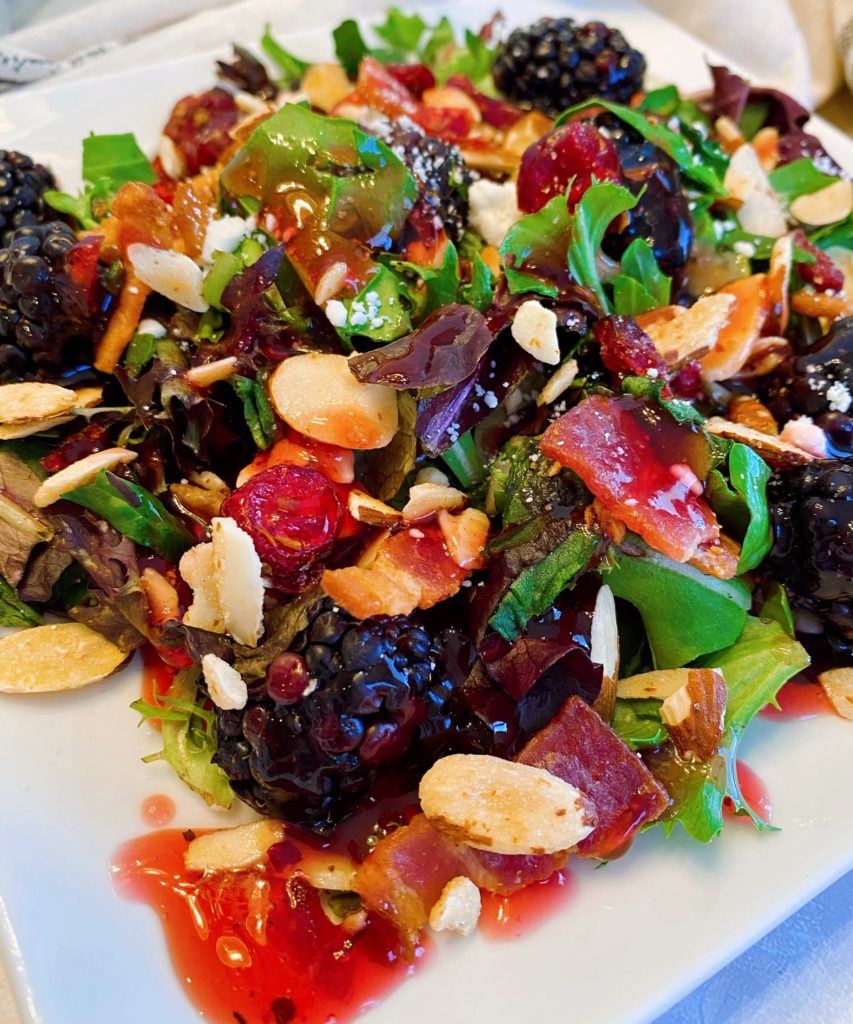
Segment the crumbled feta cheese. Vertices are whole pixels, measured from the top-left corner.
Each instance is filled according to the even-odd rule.
[[[327,302],[324,307],[325,313],[331,325],[337,328],[346,326],[347,322],[347,310],[345,304],[339,300],[333,299]]]
[[[165,336],[167,332],[165,326],[158,321],[151,318],[144,318],[139,323],[137,327],[137,333],[150,335],[155,338],[161,338]]]
[[[247,686],[241,675],[229,664],[214,654],[206,654],[202,659],[202,669],[205,681],[211,701],[222,710],[239,710],[245,708],[248,698],[248,691]]]
[[[830,410],[847,413],[853,403],[853,397],[846,385],[836,380],[826,391],[826,397],[829,403]]]
[[[528,300],[521,305],[517,311],[511,327],[512,336],[522,349],[541,361],[554,366],[560,362],[560,353],[557,332],[557,318],[554,312],[546,308],[537,300]]]
[[[473,182],[469,189],[469,221],[474,230],[481,235],[488,244],[499,247],[508,231],[522,216],[517,204],[516,195],[516,187],[514,182],[497,183],[484,178]]]
[[[755,256],[755,246],[750,242],[743,240],[739,240],[734,243],[732,247],[736,254],[751,258]]]
[[[479,888],[466,876],[457,876],[447,883],[439,898],[430,911],[429,922],[433,931],[447,931],[464,936],[470,935],[476,927],[481,911],[481,898]]]
[[[807,416],[801,416],[785,423],[779,435],[781,440],[818,458],[825,458],[827,454],[827,439],[824,431]]]
[[[256,224],[254,218],[245,219],[235,216],[227,216],[209,221],[202,248],[201,262],[209,264],[213,262],[214,251],[232,252],[249,233],[255,229]]]

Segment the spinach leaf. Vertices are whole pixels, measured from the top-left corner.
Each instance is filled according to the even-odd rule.
[[[492,304],[494,296],[495,286],[494,274],[477,251],[471,261],[471,280],[461,285],[459,289],[459,300],[472,306],[482,312],[486,312]]]
[[[346,19],[332,31],[335,47],[335,52],[339,62],[350,77],[356,77],[361,59],[370,53],[369,49],[362,36],[357,22],[352,19]]]
[[[818,169],[812,159],[807,156],[789,163],[784,164],[769,172],[768,178],[772,187],[785,201],[789,202],[801,195],[815,192],[837,181],[837,177],[826,174]]]
[[[211,760],[217,749],[214,712],[203,707],[205,697],[198,687],[198,670],[194,668],[177,674],[167,694],[160,698],[160,704],[150,704],[143,700],[134,701],[130,706],[141,715],[140,724],[145,720],[158,719],[162,722],[163,750],[143,759],[147,763],[158,760],[164,760],[169,763],[184,783],[211,805],[227,808],[233,803],[234,795],[225,772]]]
[[[512,641],[523,631],[530,619],[543,614],[566,587],[584,571],[598,547],[599,542],[597,537],[584,528],[573,529],[566,539],[540,561],[526,569],[514,580],[489,620],[491,626],[507,640]]]
[[[377,271],[353,299],[344,300],[343,304],[346,309],[346,321],[335,325],[338,333],[348,344],[353,336],[365,337],[377,342],[391,342],[409,333],[412,328],[408,302],[403,300],[410,295],[402,276],[386,265],[380,264]]]
[[[271,27],[267,23],[261,41],[261,47],[264,52],[278,67],[283,75],[280,84],[287,88],[293,88],[299,83],[310,65],[310,63],[297,58],[284,49],[273,37],[271,33]]]
[[[595,183],[588,188],[577,205],[574,214],[569,215],[568,267],[574,281],[588,288],[596,295],[603,314],[611,313],[612,309],[600,279],[599,264],[601,245],[606,231],[615,218],[635,206],[638,200],[628,189],[610,182]]]
[[[740,580],[718,580],[685,563],[675,562],[648,547],[642,556],[629,555],[620,550],[613,557],[613,564],[603,570],[604,578],[616,596],[626,599],[639,610],[644,623],[656,668],[681,667],[700,656],[735,642],[741,634],[751,602],[750,589]]]
[[[728,470],[731,487],[718,469],[713,470],[709,478],[707,496],[709,502],[724,524],[742,539],[742,548],[737,573],[741,574],[757,567],[772,548],[773,536],[769,509],[766,496],[766,486],[770,476],[770,469],[763,459],[748,446],[741,443],[733,443],[728,454]]]
[[[268,449],[276,433],[276,419],[266,395],[266,389],[262,380],[251,379],[235,374],[228,380],[242,401],[244,417],[256,447],[261,450]]]
[[[154,358],[157,339],[153,335],[145,333],[135,333],[125,352],[124,359],[124,365],[129,375],[134,378],[138,378],[142,372]]]
[[[125,183],[132,181],[152,184],[158,179],[150,162],[141,149],[132,133],[110,135],[99,135],[91,134],[83,140],[82,175],[85,181],[94,183],[102,179],[108,179],[114,189]]]
[[[419,322],[437,309],[455,302],[460,285],[458,252],[452,242],[447,241],[441,265],[437,267],[427,267],[395,258],[390,261],[395,270],[408,273],[420,279],[419,284],[405,289],[405,293],[414,308],[414,320]]]
[[[471,430],[461,435],[453,445],[441,454],[442,459],[463,487],[469,489],[481,482],[485,477],[485,468]]]
[[[422,37],[427,28],[427,24],[417,13],[409,15],[402,12],[399,8],[392,7],[387,11],[385,23],[373,27],[376,34],[392,48],[404,54],[416,52]]]
[[[177,562],[181,555],[194,541],[181,522],[167,510],[155,496],[139,485],[103,470],[94,481],[66,493],[64,498],[90,510],[104,519],[124,536],[163,555],[173,562]]]
[[[524,216],[510,228],[500,248],[500,256],[510,293],[532,292],[551,297],[558,296],[560,279],[565,276],[567,247],[569,235],[570,217],[565,196],[555,196],[538,212]]]
[[[39,625],[43,622],[41,614],[19,599],[15,589],[0,575],[0,626],[21,626],[26,627]]]
[[[621,274],[613,281],[615,310],[618,314],[633,316],[670,303],[671,291],[671,279],[661,272],[649,243],[644,238],[636,238],[630,244],[623,254],[621,261]]]

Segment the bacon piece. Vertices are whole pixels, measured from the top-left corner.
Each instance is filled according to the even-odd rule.
[[[658,550],[677,561],[688,561],[701,544],[715,541],[719,534],[719,526],[713,512],[700,496],[703,480],[709,471],[707,442],[688,426],[677,424],[659,405],[631,396],[615,397],[592,395],[547,427],[541,443],[542,453],[577,473],[605,507]]]
[[[368,908],[390,919],[408,940],[412,942],[428,920],[430,911],[451,879],[460,876],[469,877],[479,888],[504,895],[546,878],[566,864],[568,852],[539,856],[503,855],[473,849],[455,842],[432,827],[424,816],[419,813],[409,824],[394,831],[381,840],[358,869],[353,886]]]
[[[659,817],[670,804],[668,795],[642,762],[588,704],[574,695],[568,699],[551,722],[531,739],[517,756],[517,761],[545,769],[574,786],[589,797],[596,809],[599,824],[589,836],[578,844],[576,851],[579,856],[605,858],[621,853],[632,840],[642,825]]]

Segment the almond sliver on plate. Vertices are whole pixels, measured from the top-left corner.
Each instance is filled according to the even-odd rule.
[[[101,681],[119,668],[130,655],[82,623],[66,622],[45,625],[19,631],[0,638],[0,692],[13,693],[41,693],[77,689]]]

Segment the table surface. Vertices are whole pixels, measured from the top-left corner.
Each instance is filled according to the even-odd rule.
[[[807,1020],[824,1024],[853,1024],[853,871],[826,890],[658,1019],[657,1024],[796,1024]],[[13,28],[84,5],[87,0],[11,0]],[[853,132],[853,97],[846,91],[826,103],[819,112],[848,133]],[[19,1019],[3,969],[0,963],[0,1024],[19,1024]]]

